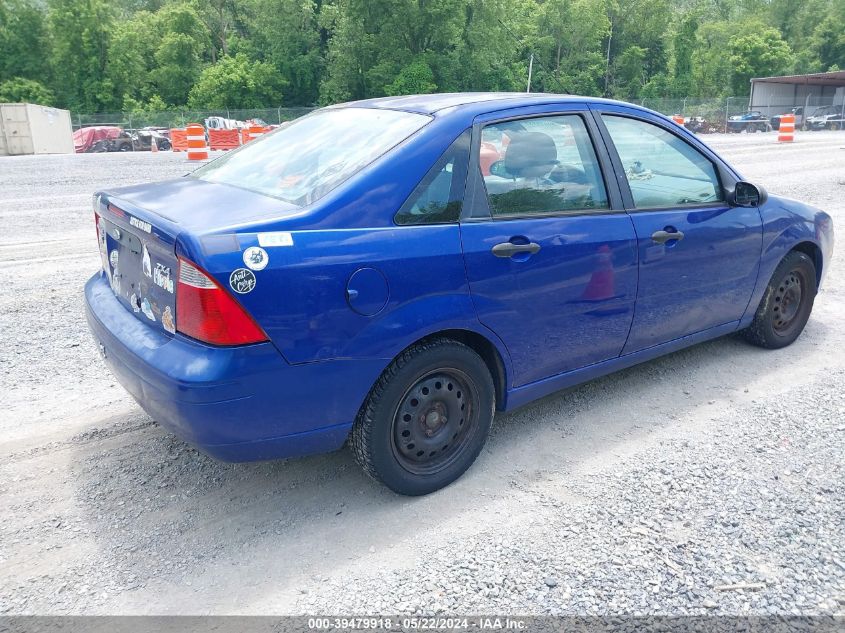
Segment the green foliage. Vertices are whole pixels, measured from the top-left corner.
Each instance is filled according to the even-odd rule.
[[[45,14],[38,6],[28,0],[0,0],[0,81],[14,77],[21,77],[42,82],[50,80],[50,63],[43,51],[49,50],[49,41]]]
[[[54,96],[44,85],[36,81],[20,77],[16,77],[0,83],[0,103],[31,103],[50,106],[54,104]]]
[[[204,69],[196,83],[191,90],[188,103],[190,107],[198,109],[224,109],[228,107],[239,109],[260,108],[269,105],[278,106],[281,102],[285,81],[278,70],[269,62],[250,61],[245,54],[239,53],[233,57],[224,57],[215,64]]]
[[[144,114],[160,112],[167,110],[168,106],[161,97],[157,95],[153,95],[145,102],[136,99],[127,93],[124,97],[121,111],[130,114]]]
[[[845,67],[845,3],[841,0],[483,0],[0,0],[0,82],[12,88],[78,111],[91,112],[123,109],[140,113],[163,107],[241,108],[279,105],[310,105],[385,95],[438,91],[523,91],[528,83],[528,58],[534,56],[531,90],[608,96],[629,99],[672,97],[718,97],[747,94],[750,77],[786,73],[816,72]],[[38,82],[45,93],[21,80]]]
[[[211,44],[209,31],[196,10],[190,4],[171,4],[156,13],[156,22],[150,25],[151,38],[158,41],[153,55],[154,65],[150,72],[152,80],[158,94],[167,102],[177,104],[186,104],[188,96],[202,69],[202,61],[209,52]]]
[[[780,74],[788,70],[793,57],[789,45],[783,40],[779,31],[773,28],[763,28],[755,32],[735,36],[730,39],[728,44],[729,58],[733,68],[732,80],[735,94],[743,94],[748,91],[750,79],[754,77],[764,77]]]
[[[52,41],[52,63],[54,78],[53,86],[60,105],[82,112],[97,112],[112,101],[113,89],[105,73],[108,51],[109,36],[113,17],[105,0],[50,0],[48,14],[49,29]]]
[[[391,96],[415,94],[424,94],[436,92],[437,87],[434,81],[434,75],[432,70],[426,62],[420,59],[413,62],[402,69],[397,76],[395,80],[386,86],[384,90],[386,94]]]

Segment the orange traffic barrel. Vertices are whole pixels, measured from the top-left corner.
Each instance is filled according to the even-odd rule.
[[[187,138],[186,139],[187,133],[185,129],[170,129],[170,136],[172,151],[178,152],[179,151],[185,151],[188,149]]]
[[[203,126],[198,124],[191,124],[187,126],[187,134],[186,134],[188,145],[187,156],[188,160],[207,160],[209,157],[209,151],[205,135],[205,130]]]
[[[778,136],[778,142],[792,142],[794,139],[795,114],[788,114],[781,117]]]
[[[674,122],[683,127],[684,125],[684,117],[680,115],[674,115],[671,117]]]

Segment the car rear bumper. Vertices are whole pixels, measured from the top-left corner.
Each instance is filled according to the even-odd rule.
[[[152,418],[191,444],[216,458],[228,461],[253,461],[332,451],[342,446],[360,406],[386,361],[330,361],[297,365],[289,365],[271,342],[229,348],[208,346],[178,334],[174,336],[155,330],[136,318],[118,301],[102,273],[97,273],[85,286],[86,317],[110,369],[120,383]]]

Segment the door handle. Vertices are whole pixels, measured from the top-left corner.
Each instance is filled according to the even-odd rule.
[[[665,244],[666,242],[675,240],[679,241],[684,238],[684,232],[676,230],[673,231],[659,230],[654,232],[651,237],[654,242],[660,244]]]
[[[492,247],[492,252],[495,256],[503,258],[509,258],[517,254],[524,253],[535,254],[540,251],[541,248],[539,244],[530,241],[528,244],[515,244],[511,242],[502,242]]]

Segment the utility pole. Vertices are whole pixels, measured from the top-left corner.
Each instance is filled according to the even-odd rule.
[[[533,55],[533,51],[530,56],[528,75],[527,90],[525,92],[530,93],[532,75],[534,54]]]

